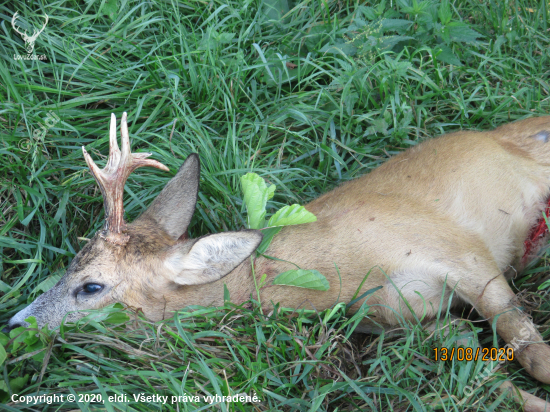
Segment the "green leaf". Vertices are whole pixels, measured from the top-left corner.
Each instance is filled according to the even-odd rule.
[[[0,332],[0,345],[5,347],[6,345],[7,347],[9,340],[10,342],[10,338],[7,334]]]
[[[124,312],[120,311],[121,312],[114,312],[109,314],[104,321],[105,323],[114,324],[119,324],[127,322],[130,319],[128,315]]]
[[[382,51],[384,50],[388,50],[392,48],[397,44],[402,42],[406,42],[411,40],[415,40],[414,37],[408,36],[384,36],[384,37],[380,39],[376,46],[378,50]],[[403,62],[401,63],[406,63],[410,65],[410,63],[408,62]]]
[[[414,23],[415,22],[407,20],[401,19],[384,19],[381,21],[381,25],[384,30],[392,30],[401,33],[405,31],[411,27]]]
[[[289,10],[288,0],[266,0],[263,2],[264,6],[264,16],[269,20],[280,20]]]
[[[374,8],[368,6],[364,6],[360,5],[362,6],[358,6],[357,10],[361,12],[368,20],[374,20],[379,16],[376,12]]]
[[[275,285],[285,285],[305,288],[324,291],[328,290],[330,287],[329,283],[325,277],[321,273],[316,270],[293,269],[282,273],[276,276],[272,283]]]
[[[432,52],[436,59],[445,63],[454,65],[459,66],[463,65],[457,56],[453,52],[450,47],[446,46],[447,45],[442,45],[432,51]]]
[[[9,380],[10,386],[12,390],[13,393],[17,393],[21,392],[23,388],[25,388],[29,378],[29,377],[28,373],[26,375],[18,377],[13,378]]]
[[[452,41],[459,42],[475,42],[479,37],[483,37],[482,35],[469,27],[466,23],[460,22],[452,22],[445,26],[443,30],[447,32],[450,37]]]
[[[0,292],[7,293],[11,291],[11,286],[10,286],[4,282],[0,280]]]
[[[443,0],[438,10],[438,14],[440,21],[442,25],[446,25],[451,21],[452,17],[452,15],[448,0]]]
[[[223,44],[231,43],[231,42],[235,36],[235,34],[233,33],[220,33],[216,39],[218,43]]]
[[[507,38],[503,35],[501,35],[497,37],[493,47],[494,51],[499,51],[502,45],[506,43],[507,42]]]
[[[282,225],[277,227],[272,227],[265,230],[262,230],[263,237],[262,241],[257,249],[258,253],[262,254],[266,251],[275,235],[282,229]]]
[[[111,20],[111,21],[115,21],[117,16],[116,14],[117,10],[117,0],[107,0],[104,4],[103,8],[101,10],[102,13],[108,16]]]
[[[10,338],[14,339],[13,342],[11,352],[14,353],[22,346],[27,347],[31,346],[36,343],[39,339],[36,332],[37,326],[37,322],[34,316],[31,316],[24,320],[30,324],[28,327],[19,327],[11,330],[9,333]]]
[[[276,186],[273,184],[267,188],[267,200],[269,200],[273,198],[275,190],[276,190]]]
[[[305,77],[314,70],[314,66],[306,59],[300,59],[286,55],[274,54],[269,51],[265,55],[271,54],[271,57],[267,58],[263,70],[258,72],[259,80],[263,82],[269,87],[279,87],[283,84],[291,82],[299,81]]]
[[[315,215],[305,209],[305,207],[295,204],[289,206],[285,206],[277,211],[269,220],[267,226],[271,227],[280,226],[284,226],[302,224],[306,223],[315,222],[317,219]]]
[[[226,284],[224,282],[224,302],[230,302],[230,293],[228,289]]]
[[[359,97],[358,93],[352,92],[348,93],[346,93],[342,98],[344,105],[349,116],[352,116],[354,107],[356,103],[359,99]]]
[[[248,173],[240,178],[243,189],[244,196],[243,199],[247,208],[248,220],[248,226],[252,229],[262,229],[265,225],[266,205],[268,198],[272,197],[275,190],[275,185],[271,185],[268,189],[265,182],[261,177],[254,173]]]
[[[380,16],[383,14],[386,8],[386,0],[381,0],[383,1],[380,1],[375,10],[375,13]]]
[[[7,357],[7,354],[5,350],[3,345],[0,345],[0,366],[1,366]]]
[[[330,40],[330,34],[332,33],[333,29],[331,24],[320,24],[312,27],[304,38],[305,40],[305,44],[309,50],[316,50]]]
[[[349,56],[354,56],[357,52],[357,48],[349,43],[345,43],[342,39],[337,39],[335,44],[327,44],[320,49],[320,53],[343,54]]]
[[[372,126],[368,127],[366,131],[366,134],[370,135],[371,134],[375,134],[380,133],[384,135],[388,135],[388,129],[389,125],[386,121],[385,119],[381,118],[379,119],[374,119],[372,122]]]

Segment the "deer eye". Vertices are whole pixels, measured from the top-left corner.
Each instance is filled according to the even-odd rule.
[[[98,292],[102,290],[103,288],[103,286],[98,284],[92,283],[88,283],[84,285],[82,289],[82,292],[88,294],[93,294]]]

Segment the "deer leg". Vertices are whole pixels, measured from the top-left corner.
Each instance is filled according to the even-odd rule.
[[[497,332],[514,352],[514,356],[531,376],[544,383],[550,384],[550,347],[544,343],[542,337],[527,315],[517,307],[515,295],[498,267],[487,257],[477,254],[465,253],[462,257],[451,260],[441,256],[418,256],[416,261],[409,262],[401,268],[392,272],[390,276],[391,280],[384,286],[385,294],[384,304],[393,309],[393,313],[379,309],[383,322],[391,325],[396,323],[394,312],[403,313],[403,317],[412,319],[408,310],[402,301],[401,296],[405,298],[418,318],[423,316],[425,320],[435,317],[440,302],[443,285],[445,285],[443,301],[447,302],[453,295],[470,304],[491,323],[495,320]],[[423,299],[418,298],[418,294],[422,295]]]
[[[506,393],[509,398],[511,398],[520,405],[522,406],[524,412],[550,412],[550,403],[547,402],[527,392],[515,387],[512,382],[507,380],[502,383],[499,388],[500,392]]]
[[[441,299],[442,286],[446,286],[444,301],[445,306],[452,293],[474,306],[477,311],[491,323],[496,320],[497,332],[514,351],[514,356],[531,376],[543,383],[550,383],[550,346],[543,343],[542,337],[526,314],[517,307],[515,295],[499,269],[488,259],[484,259],[479,255],[474,257],[470,255],[463,258],[441,264],[446,260],[432,256],[428,259],[420,259],[415,263],[392,273],[390,282],[386,286],[386,302],[391,308],[406,315],[397,290],[406,298],[416,315],[420,317],[426,309],[416,292],[421,293],[426,301],[431,303],[432,311],[427,317],[433,317]],[[535,396],[514,387],[510,381],[504,381],[499,390],[513,398],[527,412],[537,412],[550,411],[550,404]],[[386,318],[389,324],[393,324],[388,312]]]
[[[515,305],[516,297],[502,274],[497,270],[492,271],[472,272],[458,276],[449,271],[447,286],[455,286],[457,294],[464,300],[473,305],[478,312],[492,323],[496,318],[496,326],[497,332],[514,351],[514,356],[531,376],[543,383],[550,383],[550,347],[544,343],[542,337],[528,316]],[[477,273],[486,273],[481,276]]]
[[[434,319],[441,301],[441,295],[443,290],[443,308],[447,307],[448,300],[456,296],[473,305],[479,313],[491,322],[496,321],[497,332],[514,351],[514,356],[531,376],[544,383],[550,383],[550,347],[542,342],[542,338],[531,321],[516,305],[515,295],[499,270],[490,260],[477,255],[454,260],[450,262],[438,256],[418,257],[416,262],[409,262],[391,273],[390,280],[384,286],[383,299],[378,302],[377,313],[383,323],[391,326],[398,324],[394,313],[399,313],[406,319],[413,320],[409,308],[414,312],[417,318]],[[515,387],[510,381],[504,381],[498,390],[515,400],[527,412],[550,412],[550,404],[539,398]],[[409,302],[407,306],[403,305],[402,296]]]

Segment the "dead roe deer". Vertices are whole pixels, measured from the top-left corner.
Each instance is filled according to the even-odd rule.
[[[293,308],[307,303],[319,311],[331,307],[338,299],[349,303],[366,274],[371,271],[361,291],[384,286],[367,299],[373,310],[368,321],[390,326],[398,324],[397,313],[409,319],[415,318],[400,297],[400,291],[417,317],[434,318],[443,292],[444,308],[450,298],[453,305],[468,303],[490,322],[497,316],[497,332],[506,342],[521,341],[523,347],[514,354],[524,368],[539,381],[550,384],[550,349],[529,319],[516,305],[515,296],[506,279],[522,269],[542,245],[541,236],[530,236],[545,212],[550,194],[550,120],[550,116],[523,120],[486,132],[457,132],[426,141],[396,156],[365,176],[346,183],[308,204],[306,208],[317,216],[317,222],[286,227],[274,238],[266,254],[323,273],[332,287],[326,292],[283,286],[270,286],[261,290],[261,301]],[[141,310],[151,320],[159,320],[188,305],[223,305],[225,283],[234,302],[244,302],[255,291],[249,256],[255,251],[262,238],[260,231],[248,230],[207,235],[196,239],[188,238],[187,228],[194,212],[199,184],[199,155],[192,154],[145,212],[129,225],[123,220],[123,190],[128,175],[138,167],[147,166],[168,170],[163,164],[146,158],[149,154],[131,154],[126,116],[124,112],[121,125],[122,151],[118,148],[114,113],[110,125],[110,154],[106,167],[100,170],[83,147],[85,159],[101,190],[105,201],[106,223],[72,261],[65,275],[54,287],[11,318],[9,328],[26,325],[25,318],[34,315],[39,326],[57,327],[64,317],[71,322],[83,316],[82,310],[100,308],[117,301]],[[255,273],[272,278],[282,271],[293,269],[292,264],[259,257],[255,260]],[[545,403],[523,392],[528,401],[525,407],[531,410],[543,410]],[[357,302],[351,309],[356,311],[363,302]],[[336,263],[342,278],[342,287],[336,269]]]

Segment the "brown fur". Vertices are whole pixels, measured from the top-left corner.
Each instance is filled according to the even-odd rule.
[[[275,302],[288,307],[303,306],[323,310],[339,301],[350,302],[364,277],[368,275],[361,291],[384,286],[367,300],[375,310],[366,322],[395,325],[401,317],[413,320],[413,315],[399,294],[406,298],[415,315],[428,320],[436,314],[444,292],[444,308],[452,295],[452,304],[469,303],[491,322],[498,315],[497,332],[508,343],[522,341],[516,357],[528,372],[541,382],[550,384],[550,349],[530,321],[515,305],[515,297],[503,273],[521,269],[525,238],[540,217],[550,193],[550,120],[549,116],[529,119],[503,126],[489,132],[458,132],[427,141],[396,156],[369,174],[347,183],[309,203],[306,208],[317,216],[317,222],[284,228],[274,240],[266,253],[304,268],[317,269],[327,277],[331,286],[327,292],[271,285],[269,281],[280,272],[294,268],[292,264],[259,257],[254,263],[257,277],[267,273],[268,285],[261,290],[261,298],[267,309]],[[233,301],[243,302],[255,291],[249,259],[242,260],[254,250],[261,238],[254,232],[232,232],[189,240],[185,233],[194,208],[199,169],[197,157],[190,157],[150,209],[139,219],[127,227],[129,242],[123,246],[112,245],[96,237],[73,261],[65,279],[14,318],[10,324],[22,324],[25,315],[36,314],[40,324],[58,325],[62,311],[100,307],[117,300],[144,311],[147,317],[156,320],[171,316],[172,312],[188,305],[223,305],[223,284],[227,285]],[[57,309],[51,297],[74,293],[85,277],[106,286],[97,297],[77,297],[75,302]],[[44,308],[46,300],[52,307],[49,314]],[[351,308],[356,311],[363,302],[358,302]],[[538,404],[531,398],[529,405]]]

